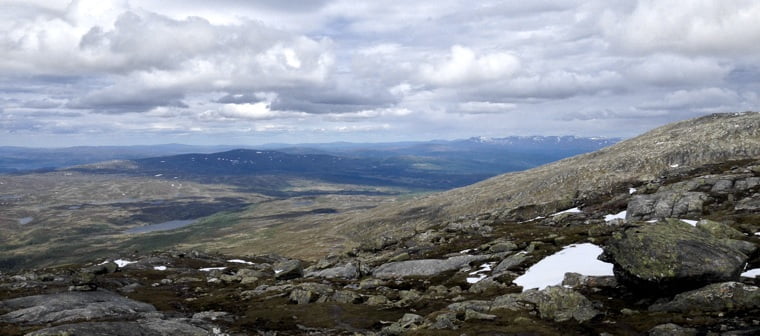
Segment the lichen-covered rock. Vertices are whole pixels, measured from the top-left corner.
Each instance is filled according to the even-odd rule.
[[[381,335],[385,335],[389,336],[394,335],[401,335],[407,331],[412,330],[424,323],[424,318],[419,315],[408,313],[403,315],[403,317],[389,326],[382,329]]]
[[[616,287],[618,284],[616,278],[613,276],[588,276],[577,273],[571,272],[566,273],[561,285],[573,288],[585,287],[600,288],[609,288]]]
[[[215,334],[221,334],[221,329],[212,325],[208,325],[196,326],[183,319],[152,319],[143,319],[132,322],[127,321],[109,322],[87,322],[63,325],[47,328],[26,334],[30,336],[61,336],[65,335],[88,336],[99,336],[103,335],[120,336],[161,336],[166,335],[189,336],[200,336],[213,335],[215,330],[219,331]]]
[[[618,280],[634,288],[651,289],[670,291],[681,291],[711,283],[733,280],[737,280],[748,258],[745,254],[725,244],[716,238],[680,221],[668,219],[657,223],[630,228],[621,233],[616,233],[607,245],[601,259],[614,263],[614,273]]]
[[[760,288],[738,282],[725,282],[713,284],[694,290],[678,294],[672,301],[660,304],[656,304],[649,307],[649,311],[686,312],[696,311],[707,312],[723,312],[737,310],[747,310],[760,308]]]
[[[501,261],[493,270],[493,273],[496,274],[516,269],[520,265],[529,258],[526,253],[518,253],[509,256]]]
[[[699,221],[696,225],[697,228],[712,235],[717,238],[741,239],[745,237],[741,232],[723,223],[705,219]]]
[[[563,322],[573,319],[579,322],[586,322],[600,313],[593,307],[591,301],[579,293],[573,290],[559,286],[550,286],[542,290],[530,290],[525,292],[520,295],[522,300],[535,304],[541,318],[558,322]]]

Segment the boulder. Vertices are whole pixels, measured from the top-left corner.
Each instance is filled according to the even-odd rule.
[[[330,279],[337,279],[354,280],[359,278],[361,274],[359,268],[353,263],[348,263],[344,265],[306,273],[304,277],[310,277]]]
[[[154,312],[155,308],[151,305],[126,298],[112,292],[103,290],[87,292],[69,292],[23,297],[0,302],[0,310],[11,311],[0,317],[0,321],[13,323],[37,325],[50,323],[57,324],[85,320],[108,318],[132,318],[142,312]]]
[[[593,307],[592,302],[581,294],[573,290],[559,286],[550,286],[542,290],[530,290],[520,294],[522,300],[535,304],[541,318],[558,322],[568,321],[572,319],[582,323],[591,319],[600,313]]]
[[[274,266],[275,278],[279,280],[286,280],[298,278],[303,276],[303,270],[301,261],[296,259],[292,259],[276,263]]]
[[[613,263],[615,275],[619,281],[636,289],[671,291],[681,291],[711,283],[738,279],[748,258],[745,254],[725,244],[720,240],[678,220],[669,219],[658,223],[629,228],[621,233],[615,233],[606,246],[600,259]]]
[[[411,277],[430,277],[438,275],[445,272],[458,270],[467,266],[473,262],[487,260],[491,256],[483,255],[465,255],[453,257],[446,259],[428,259],[412,260],[396,262],[391,262],[377,267],[372,273],[374,277],[382,279],[402,278]]]
[[[738,282],[723,282],[709,285],[701,288],[676,295],[673,300],[665,303],[655,304],[649,307],[649,311],[682,312],[690,312],[694,311],[707,312],[723,312],[741,310],[747,310],[760,308],[760,288]]]
[[[756,193],[751,196],[746,198],[741,199],[735,206],[735,210],[740,211],[755,211],[760,210],[760,193]]]
[[[717,238],[741,239],[745,237],[741,232],[723,223],[705,219],[699,221],[696,225],[697,228],[712,235]]]
[[[592,288],[612,288],[618,285],[616,278],[613,276],[588,276],[573,272],[569,272],[565,274],[561,285],[573,288],[587,287]]]
[[[653,194],[633,195],[628,204],[626,215],[626,221],[645,220],[656,218],[681,217],[699,217],[702,213],[704,204],[708,197],[706,193],[700,192],[663,191]]]
[[[416,329],[419,326],[424,322],[424,318],[419,315],[409,313],[405,313],[403,317],[389,326],[382,329],[380,335],[401,335],[410,330]]]
[[[494,267],[493,272],[495,274],[503,273],[510,270],[514,270],[524,262],[528,257],[526,253],[518,253],[510,256],[502,260],[498,265]]]

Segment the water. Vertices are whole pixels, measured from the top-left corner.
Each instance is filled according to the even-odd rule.
[[[30,223],[35,219],[32,217],[25,217],[18,219],[19,226],[20,225],[25,225]]]
[[[130,229],[124,232],[129,234],[142,233],[147,233],[151,232],[172,230],[184,227],[195,223],[198,219],[190,219],[186,220],[174,220],[161,223],[143,226]]]

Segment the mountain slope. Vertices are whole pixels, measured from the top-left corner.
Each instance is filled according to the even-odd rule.
[[[745,113],[715,114],[663,126],[642,135],[592,153],[584,154],[522,172],[501,175],[469,186],[401,203],[376,208],[367,212],[361,216],[347,219],[336,230],[347,232],[356,239],[381,235],[403,237],[421,231],[435,224],[470,219],[492,219],[514,217],[521,219],[582,204],[584,200],[600,196],[598,190],[611,191],[645,183],[656,178],[666,171],[683,170],[693,167],[730,161],[760,157],[760,113],[746,112]],[[519,209],[529,205],[530,209]]]

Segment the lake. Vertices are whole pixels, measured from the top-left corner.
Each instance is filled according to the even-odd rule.
[[[186,220],[174,220],[161,223],[148,225],[134,228],[124,231],[124,233],[132,234],[139,233],[147,233],[151,232],[160,231],[172,230],[184,227],[195,223],[198,219],[190,219]]]

